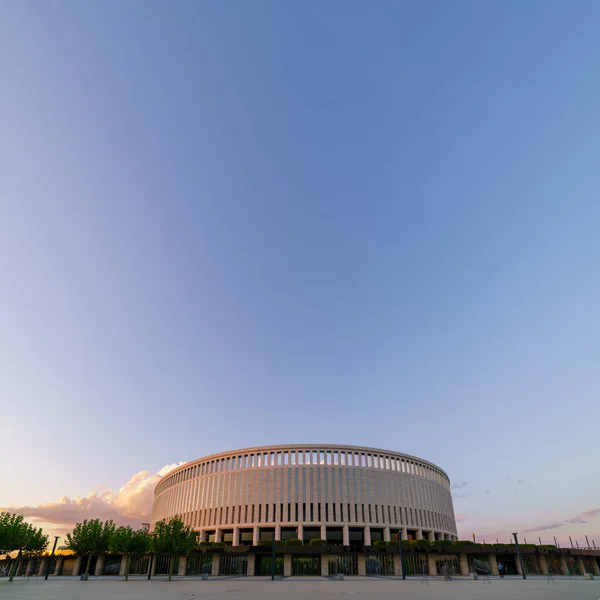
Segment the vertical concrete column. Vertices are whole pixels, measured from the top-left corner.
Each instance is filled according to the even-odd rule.
[[[218,527],[215,531],[215,542],[222,542],[222,530],[219,528]]]
[[[562,574],[566,576],[569,575],[569,571],[567,563],[565,556],[561,555],[560,554],[559,560],[562,573]]]
[[[577,557],[577,565],[582,576],[586,577],[585,576],[587,572],[583,558],[581,556]]]
[[[202,542],[206,542],[206,533],[204,530],[200,530],[199,535],[199,539],[200,543]]]
[[[26,559],[22,557],[21,559],[17,559],[16,562],[15,577],[20,577],[25,569],[25,565]]]
[[[124,577],[126,573],[127,562],[128,556],[124,554],[121,558],[119,573],[119,577],[120,576]]]
[[[249,554],[248,556],[247,571],[247,575],[250,576],[254,576],[255,574],[255,555],[253,554]]]
[[[320,535],[321,539],[326,540],[327,538],[327,529],[325,525],[321,525],[320,530]]]
[[[232,545],[235,546],[239,546],[240,544],[240,531],[239,527],[234,527],[233,534],[233,538]]]
[[[104,569],[105,560],[106,556],[102,554],[98,556],[94,573],[95,576],[99,576],[103,575]]]
[[[394,575],[398,577],[402,577],[402,568],[401,559],[399,554],[395,554],[393,555],[394,567]]]
[[[216,576],[218,576],[220,572],[220,564],[221,556],[219,553],[213,554],[212,569],[211,575]]]
[[[64,557],[60,555],[57,559],[54,571],[54,576],[59,576],[61,573],[64,561]]]
[[[81,574],[82,560],[83,557],[79,556],[77,557],[76,557],[74,566],[73,570],[73,574],[74,576],[78,576]]]
[[[44,576],[46,571],[47,566],[49,561],[49,557],[45,556],[44,558],[43,556],[40,562],[39,572],[37,574]]]
[[[428,531],[428,537],[429,541],[435,541],[435,533],[434,531],[430,531],[429,533]]]
[[[460,572],[462,576],[468,576],[469,574],[469,568],[467,555],[464,553],[460,553],[458,557],[459,559]]]
[[[495,554],[491,554],[490,556],[489,554],[489,561],[491,569],[492,574],[495,575],[499,575],[498,565],[497,560],[497,558]]]
[[[385,526],[383,530],[383,540],[387,542],[389,542],[391,539],[390,534],[390,530],[389,526]]]
[[[523,571],[521,566],[521,562],[518,557],[518,555],[516,555],[515,558],[516,566],[518,574],[521,576],[523,575]]]
[[[430,552],[427,556],[428,574],[431,576],[436,576],[437,574],[436,562],[435,558],[435,554],[431,553]]]
[[[358,574],[360,576],[366,576],[366,561],[365,554],[360,552],[357,556],[357,560]]]
[[[31,576],[35,575],[34,569],[35,570],[36,559],[34,558],[30,558],[27,562],[27,564],[25,572],[27,576]]]
[[[328,577],[329,575],[328,563],[329,559],[329,555],[325,554],[321,554],[321,576]]]
[[[342,532],[343,538],[343,544],[344,546],[348,546],[350,545],[349,534],[349,526],[345,525]]]
[[[275,528],[274,539],[278,541],[282,540],[281,539],[281,527],[280,525],[276,525]]]
[[[186,556],[181,556],[183,557],[179,557],[178,574],[180,576],[186,576],[187,574],[187,561],[188,557]]]
[[[284,577],[288,577],[292,576],[292,555],[290,554],[284,554],[284,574],[283,572]]]
[[[546,556],[541,554],[539,557],[540,561],[540,566],[541,574],[543,575],[547,575],[548,573],[548,565],[547,561]]]
[[[253,531],[253,546],[258,546],[259,539],[259,528],[258,526],[254,526]]]
[[[298,525],[298,534],[297,532],[298,537],[302,542],[303,540],[303,525]]]
[[[419,540],[423,539],[423,533],[421,528],[418,528],[416,532],[416,539]]]
[[[401,534],[401,539],[404,540],[408,540],[408,531],[406,527],[405,528],[401,528],[400,532]]]
[[[371,543],[370,525],[369,527],[368,525],[364,527],[364,545],[367,546],[371,546],[372,541]]]

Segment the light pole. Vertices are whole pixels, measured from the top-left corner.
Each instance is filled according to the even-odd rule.
[[[51,554],[49,558],[46,566],[45,575],[44,579],[47,580],[49,575],[50,566],[51,560],[54,555],[57,544],[59,537],[60,536],[55,536],[55,538],[53,548]]]
[[[153,562],[154,558],[154,555],[151,551],[150,556],[147,579],[150,580],[152,575]]]
[[[275,536],[273,536],[272,546],[271,575],[271,580],[274,581],[275,577]]]
[[[401,528],[398,532],[398,533],[399,554],[402,577],[403,581],[404,580],[406,579],[404,566],[403,557],[402,533],[402,532]]]
[[[523,561],[518,543],[517,533],[513,533],[514,538],[519,562],[520,563],[523,579],[526,579],[526,575]]]

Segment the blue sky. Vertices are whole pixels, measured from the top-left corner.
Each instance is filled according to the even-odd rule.
[[[541,536],[600,535],[600,468],[598,460],[600,325],[600,169],[600,40],[597,33],[600,5],[595,2],[256,2],[5,2],[0,30],[0,299],[0,396],[3,408],[3,446],[10,454],[0,484],[0,503],[48,519],[65,504],[86,511],[84,499],[121,507],[132,489],[140,515],[157,472],[165,466],[229,448],[275,443],[343,443],[383,447],[422,456],[444,467],[457,486],[454,502],[462,535],[491,535],[552,525]]]

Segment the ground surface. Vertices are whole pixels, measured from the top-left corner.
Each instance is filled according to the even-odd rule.
[[[12,584],[0,579],[0,600],[191,600],[195,598],[206,600],[363,600],[371,599],[384,600],[409,599],[422,600],[437,598],[463,600],[499,600],[521,598],[528,600],[548,599],[557,600],[598,600],[600,596],[600,580],[588,581],[581,579],[555,578],[553,582],[542,578],[529,578],[525,581],[514,578],[483,580],[456,579],[449,582],[434,577],[427,582],[411,578],[405,581],[392,579],[348,577],[343,581],[335,581],[324,578],[300,577],[287,578],[273,582],[262,577],[244,578],[228,578],[223,577],[204,581],[197,579],[176,579],[172,581],[139,579],[126,582],[116,579],[105,578],[83,582],[75,578],[15,580]]]

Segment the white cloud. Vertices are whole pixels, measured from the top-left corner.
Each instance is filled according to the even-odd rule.
[[[113,519],[118,525],[127,524],[137,527],[140,523],[149,521],[151,511],[154,488],[158,482],[163,476],[183,463],[183,462],[164,466],[158,472],[153,474],[145,470],[140,471],[134,475],[118,490],[110,489],[97,489],[90,492],[85,496],[77,496],[73,498],[63,497],[56,501],[34,506],[17,506],[5,507],[0,509],[22,514],[30,521],[41,521],[58,525],[72,525],[85,519],[98,518],[102,520]]]

